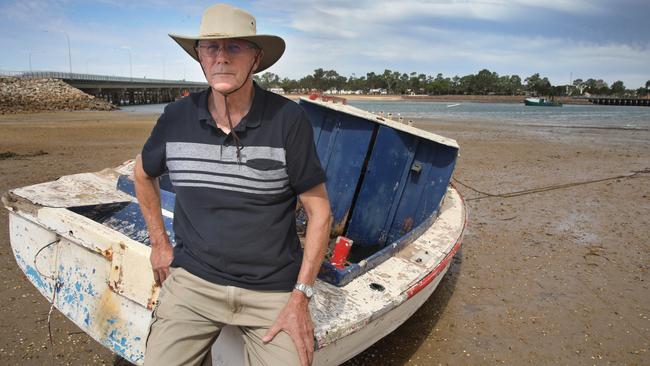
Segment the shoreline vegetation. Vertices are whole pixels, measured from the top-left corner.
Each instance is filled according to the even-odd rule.
[[[524,78],[517,75],[501,75],[487,69],[482,69],[477,73],[463,76],[445,77],[441,72],[435,76],[417,72],[405,73],[387,69],[381,74],[370,72],[358,77],[354,74],[349,77],[341,75],[336,71],[317,68],[313,73],[296,80],[284,78],[269,71],[253,76],[261,86],[270,90],[274,89],[292,93],[319,90],[333,94],[349,94],[353,93],[370,94],[416,95],[470,95],[493,96],[522,96],[536,95],[549,97],[584,96],[608,96],[641,98],[649,94],[650,80],[637,89],[629,89],[619,79],[610,85],[602,79],[589,78],[585,80],[578,78],[566,84],[552,85],[549,79],[536,73]]]
[[[0,77],[0,114],[13,114],[43,112],[65,110],[98,110],[107,111],[120,109],[118,107],[75,88],[58,79],[37,79],[10,77]],[[412,93],[396,94],[390,94],[385,90],[378,93],[362,94],[350,92],[344,93],[339,89],[336,94],[327,92],[319,93],[326,97],[342,98],[348,101],[411,102],[474,103],[504,103],[513,104],[522,103],[527,96],[522,94],[510,95],[499,95],[491,93],[483,94],[464,93],[460,94],[416,94]],[[310,93],[284,93],[284,88],[270,88],[268,83],[263,81],[259,83],[271,91],[280,93],[286,97],[296,101],[301,97],[309,97]],[[554,99],[563,104],[588,105],[592,104],[586,99],[577,99],[572,96],[556,96]]]
[[[57,79],[28,79],[9,77],[1,77],[0,82],[0,114],[17,114],[55,111],[92,110],[111,111],[119,108],[103,100],[87,94]],[[369,94],[345,94],[341,95],[332,95],[332,97],[343,98],[349,101],[376,101],[439,102],[460,103],[464,102],[483,103],[522,103],[526,96],[520,95],[509,96],[499,95],[405,95],[385,94],[381,95]],[[589,101],[567,97],[558,97],[557,100],[565,104],[589,104]],[[284,96],[293,100],[297,100],[301,97],[309,97],[309,94],[283,94]],[[323,96],[330,96],[328,93]]]

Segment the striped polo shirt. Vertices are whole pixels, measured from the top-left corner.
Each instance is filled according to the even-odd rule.
[[[239,160],[233,136],[219,129],[208,110],[208,97],[210,89],[189,96],[167,106],[157,122],[142,151],[143,168],[149,176],[156,177],[168,173],[176,194],[174,213],[175,248],[172,266],[182,268],[210,282],[258,290],[291,291],[296,281],[302,258],[302,251],[296,230],[294,213],[298,195],[323,182],[326,178],[315,149],[312,127],[305,113],[299,105],[283,97],[265,90],[255,84],[255,95],[250,111],[234,129],[239,137],[241,147]]]

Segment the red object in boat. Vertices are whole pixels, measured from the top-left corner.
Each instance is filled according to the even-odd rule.
[[[331,262],[336,268],[341,269],[345,268],[345,264],[347,260],[353,241],[350,239],[342,236],[338,236],[336,241],[333,252]]]

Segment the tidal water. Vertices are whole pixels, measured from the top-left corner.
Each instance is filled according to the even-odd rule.
[[[650,108],[645,107],[584,105],[565,105],[561,107],[534,107],[521,104],[456,102],[394,101],[349,101],[348,104],[375,113],[383,112],[393,114],[393,119],[398,119],[401,115],[404,119],[421,118],[442,119],[446,121],[452,121],[456,120],[460,122],[469,120],[490,123],[496,123],[516,125],[529,125],[571,127],[588,127],[610,129],[650,130]],[[154,104],[122,107],[122,111],[136,113],[162,113],[165,104]]]
[[[547,126],[613,128],[650,130],[650,108],[644,107],[609,106],[589,105],[565,105],[561,107],[539,107],[527,106],[523,104],[487,103],[473,103],[469,102],[457,103],[394,101],[377,102],[357,101],[350,101],[349,104],[359,108],[375,112],[393,113],[393,119],[397,119],[398,114],[406,119],[413,118],[426,118],[464,121],[469,120],[518,125],[538,125]]]

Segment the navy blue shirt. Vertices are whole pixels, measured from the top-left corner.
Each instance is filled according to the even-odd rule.
[[[174,216],[175,241],[173,267],[181,267],[204,279],[217,284],[260,290],[291,291],[296,281],[302,258],[302,249],[296,232],[294,212],[298,195],[325,181],[326,177],[316,153],[311,125],[303,109],[296,103],[276,94],[266,91],[255,84],[254,98],[250,111],[234,129],[239,137],[242,148],[238,159],[232,134],[226,134],[218,128],[208,109],[208,97],[210,89],[189,96],[167,106],[154,128],[142,151],[143,169],[149,176],[156,177],[168,172],[176,193]]]

